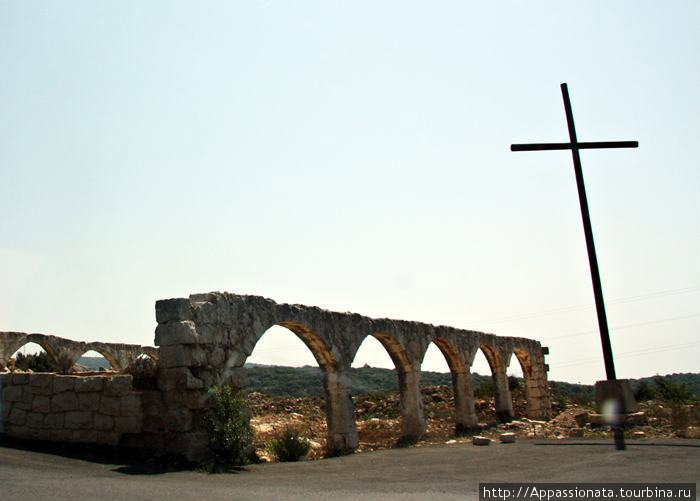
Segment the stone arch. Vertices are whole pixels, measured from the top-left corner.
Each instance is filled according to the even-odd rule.
[[[516,345],[512,352],[520,365],[523,373],[523,381],[525,396],[527,404],[527,416],[534,419],[549,418],[549,402],[546,396],[547,394],[543,363],[539,363],[537,355],[531,352],[532,348],[525,346],[520,346]],[[541,353],[541,349],[538,345],[535,349],[539,349]]]
[[[79,351],[76,359],[76,363],[82,356],[91,351],[98,353],[104,357],[110,365],[113,370],[118,371],[123,369],[117,357],[109,350],[102,346],[85,345],[84,350]]]
[[[48,355],[57,366],[59,362],[59,349],[52,344],[47,337],[41,334],[28,334],[15,349],[8,354],[8,358],[17,351],[27,344],[32,343],[39,345]]]
[[[414,365],[412,364],[406,351],[399,341],[393,336],[387,332],[379,331],[368,334],[375,338],[384,347],[394,364],[396,370],[400,372],[408,372],[414,370]],[[357,349],[368,336],[364,336],[358,345]],[[357,351],[356,349],[352,358],[355,358]]]
[[[383,329],[376,329],[358,339],[350,358],[352,362],[356,356],[359,348],[366,338],[370,336],[376,339],[384,348],[389,355],[395,367],[398,379],[402,434],[399,440],[402,444],[413,442],[420,438],[425,432],[426,427],[423,409],[423,402],[419,384],[421,360],[411,356],[400,336]]]
[[[300,339],[301,339],[310,351],[323,371],[337,369],[339,365],[325,341],[321,338],[305,324],[299,322],[289,321],[279,321],[274,324],[285,328],[291,331]],[[258,336],[258,341],[267,330],[267,329]]]
[[[275,320],[266,328],[261,327],[266,324],[259,323],[256,330],[253,334],[255,340],[246,349],[246,359],[252,354],[256,344],[270,328],[276,325],[284,328],[290,331],[300,339],[313,355],[322,373],[324,390],[327,431],[327,450],[332,454],[353,450],[359,445],[352,402],[349,393],[350,380],[349,376],[344,370],[344,364],[337,359],[328,343],[307,323],[296,320]]]
[[[475,412],[473,390],[472,385],[470,368],[465,361],[456,344],[446,338],[438,335],[430,341],[439,349],[445,360],[451,373],[454,402],[455,433],[458,435],[467,433],[476,428],[478,424]]]
[[[451,372],[466,372],[466,366],[455,346],[451,342],[444,338],[440,337],[436,337],[431,342],[435,344],[443,355]]]

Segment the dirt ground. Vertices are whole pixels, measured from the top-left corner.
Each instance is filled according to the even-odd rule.
[[[496,420],[493,399],[476,399],[476,409],[480,424],[479,435],[498,440],[500,433],[513,432],[520,439],[545,438],[549,439],[582,438],[603,438],[611,436],[609,427],[588,423],[587,415],[595,412],[591,403],[575,403],[557,399],[553,403],[553,418],[547,422],[530,420],[525,417],[526,402],[522,393],[515,389],[513,393],[515,419],[507,423],[500,423]],[[247,398],[252,414],[251,423],[256,433],[256,447],[260,456],[269,461],[273,460],[266,450],[266,443],[286,427],[292,427],[311,442],[310,460],[324,457],[326,429],[325,413],[322,399],[317,397],[273,397],[251,392]],[[394,391],[353,397],[360,441],[358,452],[395,448],[401,436],[401,425],[398,394]],[[652,401],[639,404],[640,414],[635,417],[635,424],[626,427],[626,435],[632,438],[700,438],[700,409],[699,405],[673,406],[659,402]],[[471,436],[456,436],[454,428],[454,402],[451,388],[444,386],[422,387],[427,425],[426,435],[413,446],[459,443],[471,441]]]

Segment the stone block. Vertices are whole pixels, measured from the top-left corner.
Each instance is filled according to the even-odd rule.
[[[164,416],[164,424],[169,431],[182,432],[189,431],[192,427],[192,412],[186,409],[177,408],[173,409],[167,410]]]
[[[132,391],[132,381],[133,379],[131,375],[122,375],[118,376],[114,376],[106,379],[104,383],[104,396],[124,396],[128,394]]]
[[[65,413],[65,422],[64,426],[68,429],[79,430],[91,429],[93,426],[92,412],[86,411],[71,411]]]
[[[88,411],[95,411],[99,409],[100,401],[100,394],[95,392],[89,393],[77,393],[77,397],[78,401],[77,410]]]
[[[191,389],[200,389],[204,388],[204,382],[193,376],[190,370],[185,367],[177,367],[179,368],[160,369],[158,373],[157,383],[160,390],[165,391],[176,389],[182,390]]]
[[[122,397],[120,404],[120,416],[141,416],[142,413],[141,408],[141,397],[137,394],[133,394]]]
[[[100,405],[98,409],[100,413],[112,416],[118,416],[120,413],[120,409],[121,403],[118,397],[105,396],[103,395],[100,400]]]
[[[53,381],[55,376],[53,374],[43,373],[38,374],[34,374],[30,379],[30,387],[33,394],[38,395],[43,395],[45,396],[53,394]]]
[[[22,386],[23,390],[22,395],[19,400],[18,400],[13,403],[13,407],[29,411],[32,409],[32,402],[34,397],[32,393],[31,394],[31,389],[27,386]]]
[[[44,418],[44,414],[37,412],[29,412],[26,416],[26,425],[32,428],[43,428]]]
[[[189,299],[183,298],[174,298],[172,299],[158,300],[155,305],[156,315],[156,319],[159,324],[175,321],[189,320],[193,320],[193,312]],[[157,341],[155,344],[158,345]]]
[[[125,433],[137,433],[141,431],[142,425],[141,427],[142,421],[138,417],[132,416],[123,416],[114,418],[115,426],[114,430],[118,433],[122,434]]]
[[[48,429],[52,430],[56,430],[64,428],[65,417],[65,413],[53,412],[44,416],[44,421],[43,426]]]
[[[70,442],[81,443],[96,443],[98,435],[97,431],[92,429],[75,429],[72,433]]]
[[[618,380],[613,380],[597,381],[595,384],[595,394],[597,411],[602,414],[606,412],[604,405],[608,402],[612,401],[617,403],[617,413],[632,413],[637,411],[637,405],[629,380],[620,379]]]
[[[164,368],[185,367],[201,367],[207,365],[207,354],[205,350],[198,346],[194,345],[175,345],[171,346],[162,346],[160,349],[160,366]]]
[[[54,393],[69,392],[73,392],[75,389],[75,384],[78,377],[74,376],[60,375],[56,375],[54,378],[53,387]]]
[[[64,392],[54,395],[51,399],[51,412],[60,412],[73,411],[77,409],[78,402],[76,394],[72,392]]]
[[[29,380],[29,374],[27,373],[13,373],[12,378],[12,384],[15,385],[21,385],[28,384]]]
[[[482,446],[486,446],[490,445],[491,441],[491,439],[486,437],[480,436],[473,436],[472,441],[473,445]]]
[[[10,424],[17,426],[24,426],[26,423],[27,413],[25,410],[19,409],[15,407],[11,409],[8,420]]]
[[[579,427],[583,427],[585,424],[589,422],[589,413],[585,411],[575,414],[574,418],[576,422]]]
[[[516,437],[515,433],[509,432],[507,433],[503,433],[499,435],[500,442],[503,443],[515,443],[516,439]]]
[[[229,330],[226,326],[218,324],[205,324],[197,326],[197,332],[200,343],[223,345],[229,344]]]
[[[183,321],[179,322],[173,322],[165,324],[160,324],[156,327],[155,334],[155,345],[160,347],[176,345],[186,345],[197,344],[200,340],[194,322],[190,321]]]
[[[5,402],[16,402],[22,400],[23,390],[23,386],[7,385],[2,388],[2,400]]]
[[[81,377],[75,381],[75,391],[79,393],[88,392],[98,392],[102,391],[105,378],[100,376],[93,377]]]
[[[114,417],[98,413],[94,414],[94,429],[101,431],[111,431],[114,427]]]
[[[573,428],[569,430],[568,435],[569,437],[576,438],[582,438],[584,435],[584,428]]]
[[[116,446],[119,444],[120,434],[114,431],[100,432],[98,430],[95,443],[111,446]]]

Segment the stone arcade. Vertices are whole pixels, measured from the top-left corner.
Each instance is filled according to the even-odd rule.
[[[528,417],[545,420],[550,417],[550,403],[547,386],[546,350],[535,340],[502,336],[402,320],[374,319],[351,313],[339,313],[302,305],[279,304],[262,297],[213,292],[182,298],[156,301],[156,348],[102,343],[82,343],[34,334],[0,333],[0,364],[6,365],[11,354],[28,342],[40,344],[54,359],[61,353],[75,361],[88,349],[102,353],[116,369],[124,367],[142,352],[159,361],[157,388],[121,390],[120,398],[129,400],[128,404],[113,412],[111,422],[100,401],[83,409],[79,400],[70,411],[65,409],[65,393],[77,391],[79,376],[51,376],[51,383],[34,381],[40,374],[2,374],[2,428],[8,436],[108,443],[182,454],[191,459],[200,459],[206,452],[206,434],[203,428],[203,415],[206,410],[206,389],[215,383],[245,387],[245,362],[261,336],[273,325],[283,326],[295,333],[313,353],[323,374],[328,430],[328,447],[330,451],[352,450],[359,444],[350,392],[350,365],[366,336],[373,336],[384,346],[395,365],[399,382],[402,429],[405,439],[415,439],[424,434],[426,427],[419,384],[421,363],[431,342],[439,347],[451,371],[455,398],[455,427],[465,431],[477,425],[470,371],[477,350],[482,350],[491,368],[495,391],[496,411],[503,420],[512,416],[512,403],[506,372],[513,354],[523,369]],[[106,376],[109,380],[98,387],[108,389],[106,395],[94,390],[97,399],[115,399],[114,378],[131,378],[127,376]],[[64,429],[68,411],[73,421],[81,414],[83,430]],[[131,409],[132,419],[127,427],[115,428],[116,419],[129,417],[123,409]],[[59,413],[63,412],[61,434],[53,434]],[[42,412],[34,408],[38,398]],[[140,400],[140,409],[135,409],[135,400]]]

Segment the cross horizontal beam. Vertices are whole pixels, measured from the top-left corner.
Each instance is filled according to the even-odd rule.
[[[638,141],[609,141],[607,142],[587,142],[565,143],[551,143],[529,144],[511,144],[511,151],[532,151],[555,150],[591,149],[618,148],[638,148]]]

